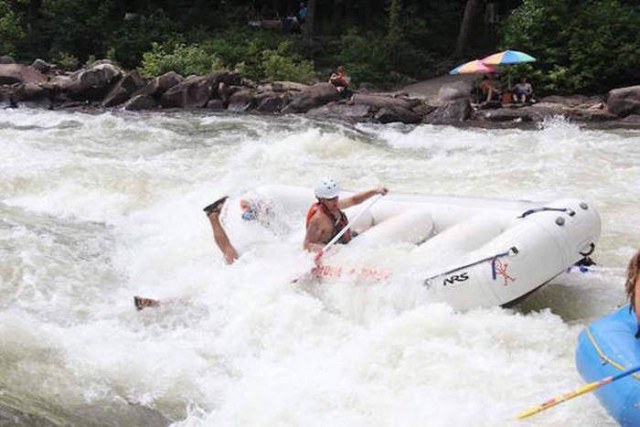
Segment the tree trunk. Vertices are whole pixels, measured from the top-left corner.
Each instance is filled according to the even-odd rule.
[[[467,46],[468,40],[480,8],[480,0],[468,0],[465,9],[454,53],[456,57],[462,57],[464,51]]]
[[[389,61],[394,68],[397,64],[397,47],[402,35],[402,31],[400,23],[400,0],[391,0],[389,8],[388,17],[389,20],[387,36],[387,52]]]
[[[340,34],[341,32],[343,17],[343,0],[333,0],[333,11],[332,26],[332,30],[333,34]]]
[[[307,43],[311,47],[313,44],[313,40],[315,32],[315,26],[316,4],[316,0],[309,0],[307,3],[307,14],[304,26],[304,37]]]

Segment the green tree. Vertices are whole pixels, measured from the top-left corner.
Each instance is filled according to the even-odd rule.
[[[564,0],[525,0],[521,6],[512,13],[505,25],[502,35],[502,47],[526,51],[536,57],[538,62],[525,68],[536,82],[537,92],[550,93],[584,93],[605,92],[612,88],[637,83],[637,71],[640,67],[640,54],[638,50],[640,43],[640,9],[630,3],[617,0],[590,0],[579,2],[571,2]]]
[[[21,20],[19,15],[13,10],[8,2],[4,0],[0,0],[0,55],[15,55],[16,51],[16,43],[22,39],[25,35],[21,27]]]

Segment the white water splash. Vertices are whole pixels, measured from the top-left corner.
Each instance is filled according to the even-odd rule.
[[[599,426],[613,424],[592,396],[584,396],[521,423],[513,419],[521,410],[582,385],[572,359],[577,335],[588,322],[624,303],[623,270],[640,237],[640,215],[635,206],[640,194],[640,135],[636,132],[585,131],[561,119],[547,121],[540,131],[460,129],[428,126],[333,125],[294,117],[271,118],[177,113],[145,115],[48,112],[19,109],[0,111],[0,139],[3,143],[0,189],[0,290],[0,388],[23,413],[35,413],[69,424],[118,422],[122,425],[157,425],[172,421],[181,426],[224,425],[451,426],[570,425]],[[383,183],[393,191],[541,200],[581,195],[597,205],[603,217],[603,236],[595,256],[600,265],[594,274],[567,274],[515,309],[496,309],[456,313],[444,304],[431,302],[419,286],[406,278],[369,285],[345,282],[332,285],[291,283],[313,264],[299,243],[229,224],[233,241],[263,241],[257,245],[243,245],[243,255],[235,265],[225,266],[214,244],[202,207],[224,194],[235,195],[264,183],[312,186],[318,176],[334,175],[345,188],[362,189]],[[131,301],[134,293],[174,301],[159,308],[136,312]]]

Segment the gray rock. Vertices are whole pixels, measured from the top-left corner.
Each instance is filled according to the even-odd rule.
[[[171,71],[159,76],[155,77],[148,82],[146,86],[141,89],[135,94],[148,95],[154,97],[158,99],[169,89],[174,86],[180,83],[184,80],[184,77],[178,74],[173,71]]]
[[[411,102],[403,98],[396,98],[388,96],[384,96],[369,94],[359,94],[357,93],[352,96],[351,101],[354,104],[366,104],[378,109],[385,108],[391,109],[400,108],[410,110],[417,105],[421,101]]]
[[[100,60],[93,63],[87,67],[75,72],[70,76],[72,81],[66,88],[67,95],[72,99],[92,102],[102,100],[112,87],[124,74],[122,70],[111,62],[107,60]]]
[[[20,83],[40,83],[48,81],[46,76],[45,76],[39,71],[31,66],[19,64],[0,64],[0,85]]]
[[[401,107],[395,106],[397,107],[385,107],[379,110],[374,116],[376,120],[383,124],[395,122],[401,122],[407,124],[416,124],[422,122],[422,116],[408,109]]]
[[[342,102],[332,102],[310,110],[305,114],[309,117],[327,119],[346,120],[352,122],[360,122],[370,120],[373,118],[374,110],[370,105],[362,104],[355,105]]]
[[[471,116],[471,111],[472,111],[469,98],[459,98],[443,105],[439,107],[425,118],[425,123],[436,124],[456,124],[468,120]]]
[[[149,95],[142,94],[138,94],[133,96],[130,100],[126,102],[123,108],[126,110],[131,111],[148,110],[157,108],[158,104],[155,98]]]
[[[446,84],[445,84],[439,89],[438,96],[438,102],[445,104],[453,100],[456,100],[462,98],[470,98],[473,85],[471,81],[458,81]]]
[[[227,109],[231,111],[241,112],[250,110],[256,105],[256,101],[253,90],[249,89],[242,89],[232,94],[229,98]]]
[[[30,65],[42,73],[45,74],[55,68],[55,66],[41,59],[37,59]]]
[[[334,86],[328,83],[318,83],[305,89],[294,95],[291,102],[282,112],[290,112],[303,113],[308,111],[313,108],[323,105],[329,102],[339,100],[341,96]]]
[[[256,103],[257,101],[256,111],[264,113],[276,113],[281,111],[287,104],[288,100],[287,96],[281,94],[277,94],[273,92],[266,92],[268,93],[263,93],[256,96]]]
[[[608,94],[606,102],[609,112],[620,117],[625,117],[632,114],[640,114],[640,85],[625,87],[611,90]]]
[[[207,76],[194,76],[188,78],[167,90],[162,96],[160,102],[163,108],[201,108],[205,106],[211,97],[214,87],[214,82]]]
[[[205,107],[206,109],[213,110],[224,110],[225,108],[224,102],[220,99],[212,99],[207,102],[207,103]]]
[[[101,105],[104,107],[112,107],[124,103],[137,91],[141,88],[144,87],[146,82],[139,76],[138,72],[136,70],[129,72],[116,83],[103,100]]]

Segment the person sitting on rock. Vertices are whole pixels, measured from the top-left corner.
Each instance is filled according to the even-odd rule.
[[[532,101],[533,95],[533,90],[532,85],[528,82],[526,78],[523,77],[520,82],[515,85],[513,89],[513,96],[514,102],[519,103],[528,103]]]
[[[479,85],[479,88],[484,99],[484,103],[490,103],[496,101],[500,102],[500,96],[501,92],[498,83],[494,79],[493,74],[484,75]]]
[[[329,81],[344,98],[350,97],[352,93],[348,88],[351,79],[347,75],[344,66],[340,65],[335,72],[331,74]]]

